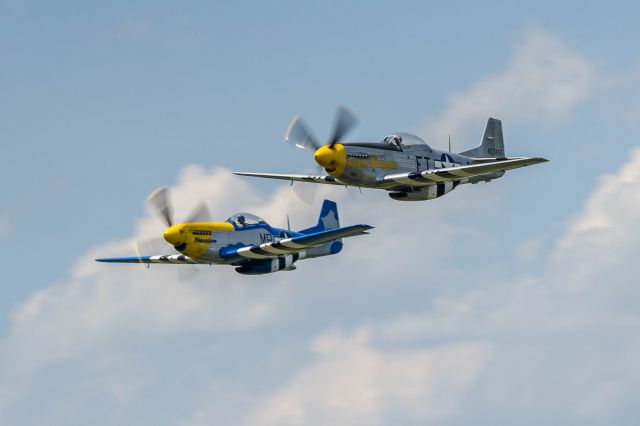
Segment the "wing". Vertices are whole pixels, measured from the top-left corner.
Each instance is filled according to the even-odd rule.
[[[94,260],[99,262],[114,263],[137,263],[148,264],[152,263],[173,264],[193,264],[200,263],[187,256],[181,255],[170,255],[164,256],[140,256],[130,257],[108,258],[99,258]]]
[[[232,261],[246,258],[257,259],[265,259],[300,252],[310,248],[322,245],[337,239],[366,234],[368,230],[374,228],[368,225],[361,224],[346,227],[333,229],[296,237],[281,240],[277,242],[259,244],[259,246],[249,246],[238,248],[223,249],[220,253],[221,257]]]
[[[311,175],[289,174],[261,173],[239,172],[232,172],[236,175],[256,177],[263,178],[284,180],[304,182],[317,183],[337,185],[345,185],[341,183],[335,178],[331,176],[317,176]]]
[[[415,186],[424,186],[453,181],[457,181],[490,173],[504,171],[537,164],[549,161],[543,158],[534,157],[530,158],[512,158],[501,160],[468,165],[428,170],[420,172],[412,172],[387,175],[382,180],[383,183],[397,183]]]

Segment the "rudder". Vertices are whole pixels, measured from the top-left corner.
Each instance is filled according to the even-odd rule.
[[[305,234],[319,232],[327,230],[339,228],[340,227],[338,214],[337,205],[334,201],[328,200],[324,200],[319,217],[317,225],[311,228],[306,229],[301,231],[300,232]]]
[[[469,157],[480,158],[506,158],[503,137],[502,125],[500,120],[493,118],[489,118],[485,130],[481,144],[476,148],[459,153]]]

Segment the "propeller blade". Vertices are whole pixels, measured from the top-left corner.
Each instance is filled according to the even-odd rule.
[[[139,240],[135,242],[135,247],[136,253],[139,258],[143,256],[156,255],[172,254],[174,251],[172,247],[162,238],[150,238],[152,239]]]
[[[208,207],[202,200],[190,214],[185,221],[185,223],[202,222],[208,222],[212,221],[212,216],[210,211]]]
[[[160,187],[153,192],[147,199],[147,203],[153,207],[156,212],[163,220],[168,227],[173,226],[173,215],[171,206],[169,201],[168,188],[164,187]]]
[[[354,112],[344,106],[338,106],[337,112],[332,136],[329,141],[329,146],[330,148],[340,141],[354,128],[358,121],[358,119]]]
[[[177,271],[177,278],[178,282],[184,283],[193,281],[199,276],[200,270],[194,265],[176,265]]]
[[[299,148],[304,149],[311,149],[316,150],[322,146],[322,145],[309,129],[301,118],[300,116],[295,116],[290,123],[285,134],[284,139],[285,143],[292,143]]]
[[[312,206],[314,200],[317,192],[317,184],[309,183],[296,182],[291,185],[291,190],[296,197],[303,203],[308,206]]]
[[[318,189],[318,184],[313,183],[295,182],[292,181],[291,190],[296,197],[302,202],[308,206],[312,206],[313,202],[315,199]],[[317,175],[321,175],[323,171],[323,167],[319,166],[311,173]]]

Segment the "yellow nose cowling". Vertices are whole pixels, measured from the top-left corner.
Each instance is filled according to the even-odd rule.
[[[315,151],[314,156],[315,161],[327,171],[331,176],[338,177],[343,174],[346,164],[346,153],[343,145],[339,144],[334,144],[333,147],[326,145],[321,147]]]
[[[185,242],[186,236],[184,232],[183,225],[173,225],[165,230],[163,237],[168,243],[174,246],[180,245]]]

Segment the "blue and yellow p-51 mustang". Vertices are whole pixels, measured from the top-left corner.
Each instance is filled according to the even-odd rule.
[[[343,245],[342,238],[365,234],[373,227],[363,224],[340,227],[336,202],[324,200],[318,222],[315,226],[297,232],[273,227],[257,216],[247,213],[239,213],[222,222],[212,222],[208,220],[209,213],[204,205],[184,223],[174,224],[166,188],[159,188],[149,198],[149,202],[158,212],[168,226],[163,235],[164,240],[173,246],[180,254],[151,256],[145,255],[130,257],[95,259],[100,262],[118,263],[167,264],[229,264],[235,266],[238,273],[254,275],[295,269],[294,263],[300,260],[330,255],[340,252]]]

